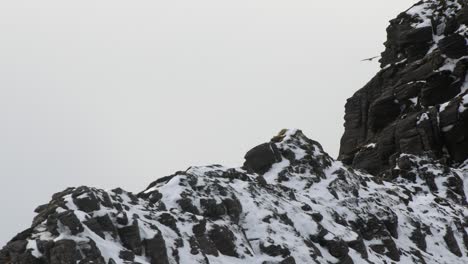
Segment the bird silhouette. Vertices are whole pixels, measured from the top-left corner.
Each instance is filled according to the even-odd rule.
[[[381,57],[379,56],[373,56],[375,57],[367,58],[360,61],[373,61],[375,59]]]

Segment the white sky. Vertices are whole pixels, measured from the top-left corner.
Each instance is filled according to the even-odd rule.
[[[52,194],[70,186],[89,185],[109,189],[119,186],[130,191],[140,191],[154,179],[194,165],[219,163],[230,166],[241,166],[245,152],[255,145],[267,141],[282,128],[300,128],[310,137],[319,141],[332,156],[337,156],[342,131],[345,100],[366,83],[378,70],[378,63],[360,62],[365,58],[379,55],[383,48],[388,21],[416,1],[403,0],[313,1],[242,0],[106,1],[15,1],[0,1],[0,185],[0,247],[14,235],[31,224],[34,206],[48,202]]]

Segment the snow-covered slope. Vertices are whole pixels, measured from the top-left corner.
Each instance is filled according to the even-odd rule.
[[[466,222],[466,184],[468,176],[468,167],[452,168],[416,156],[402,155],[394,169],[381,178],[347,168],[327,155],[319,144],[307,138],[298,130],[284,130],[270,142],[256,147],[246,155],[246,163],[243,168],[228,168],[218,165],[192,168],[158,180],[137,196],[119,189],[108,191],[85,187],[71,188],[55,195],[50,203],[39,207],[32,227],[14,238],[0,253],[0,263],[108,263],[392,263],[468,263],[468,241]]]

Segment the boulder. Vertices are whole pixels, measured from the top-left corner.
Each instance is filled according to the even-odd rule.
[[[278,150],[275,144],[271,143],[265,143],[260,145],[259,145],[248,151],[245,155],[245,161],[243,167],[258,174],[262,174],[268,171],[274,163],[281,161],[281,155]]]

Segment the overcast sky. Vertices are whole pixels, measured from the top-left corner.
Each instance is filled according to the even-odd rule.
[[[416,1],[405,0],[263,1],[252,0],[110,1],[14,1],[0,1],[0,247],[15,234],[30,226],[35,206],[48,202],[52,194],[70,186],[88,185],[109,189],[119,186],[127,190],[137,192],[157,178],[194,165],[220,164],[236,166],[242,165],[244,153],[252,147],[268,140],[283,128],[300,128],[311,138],[319,141],[332,156],[337,156],[343,125],[344,105],[346,100],[378,71],[378,63],[360,62],[365,58],[379,55],[383,49],[388,21]]]

